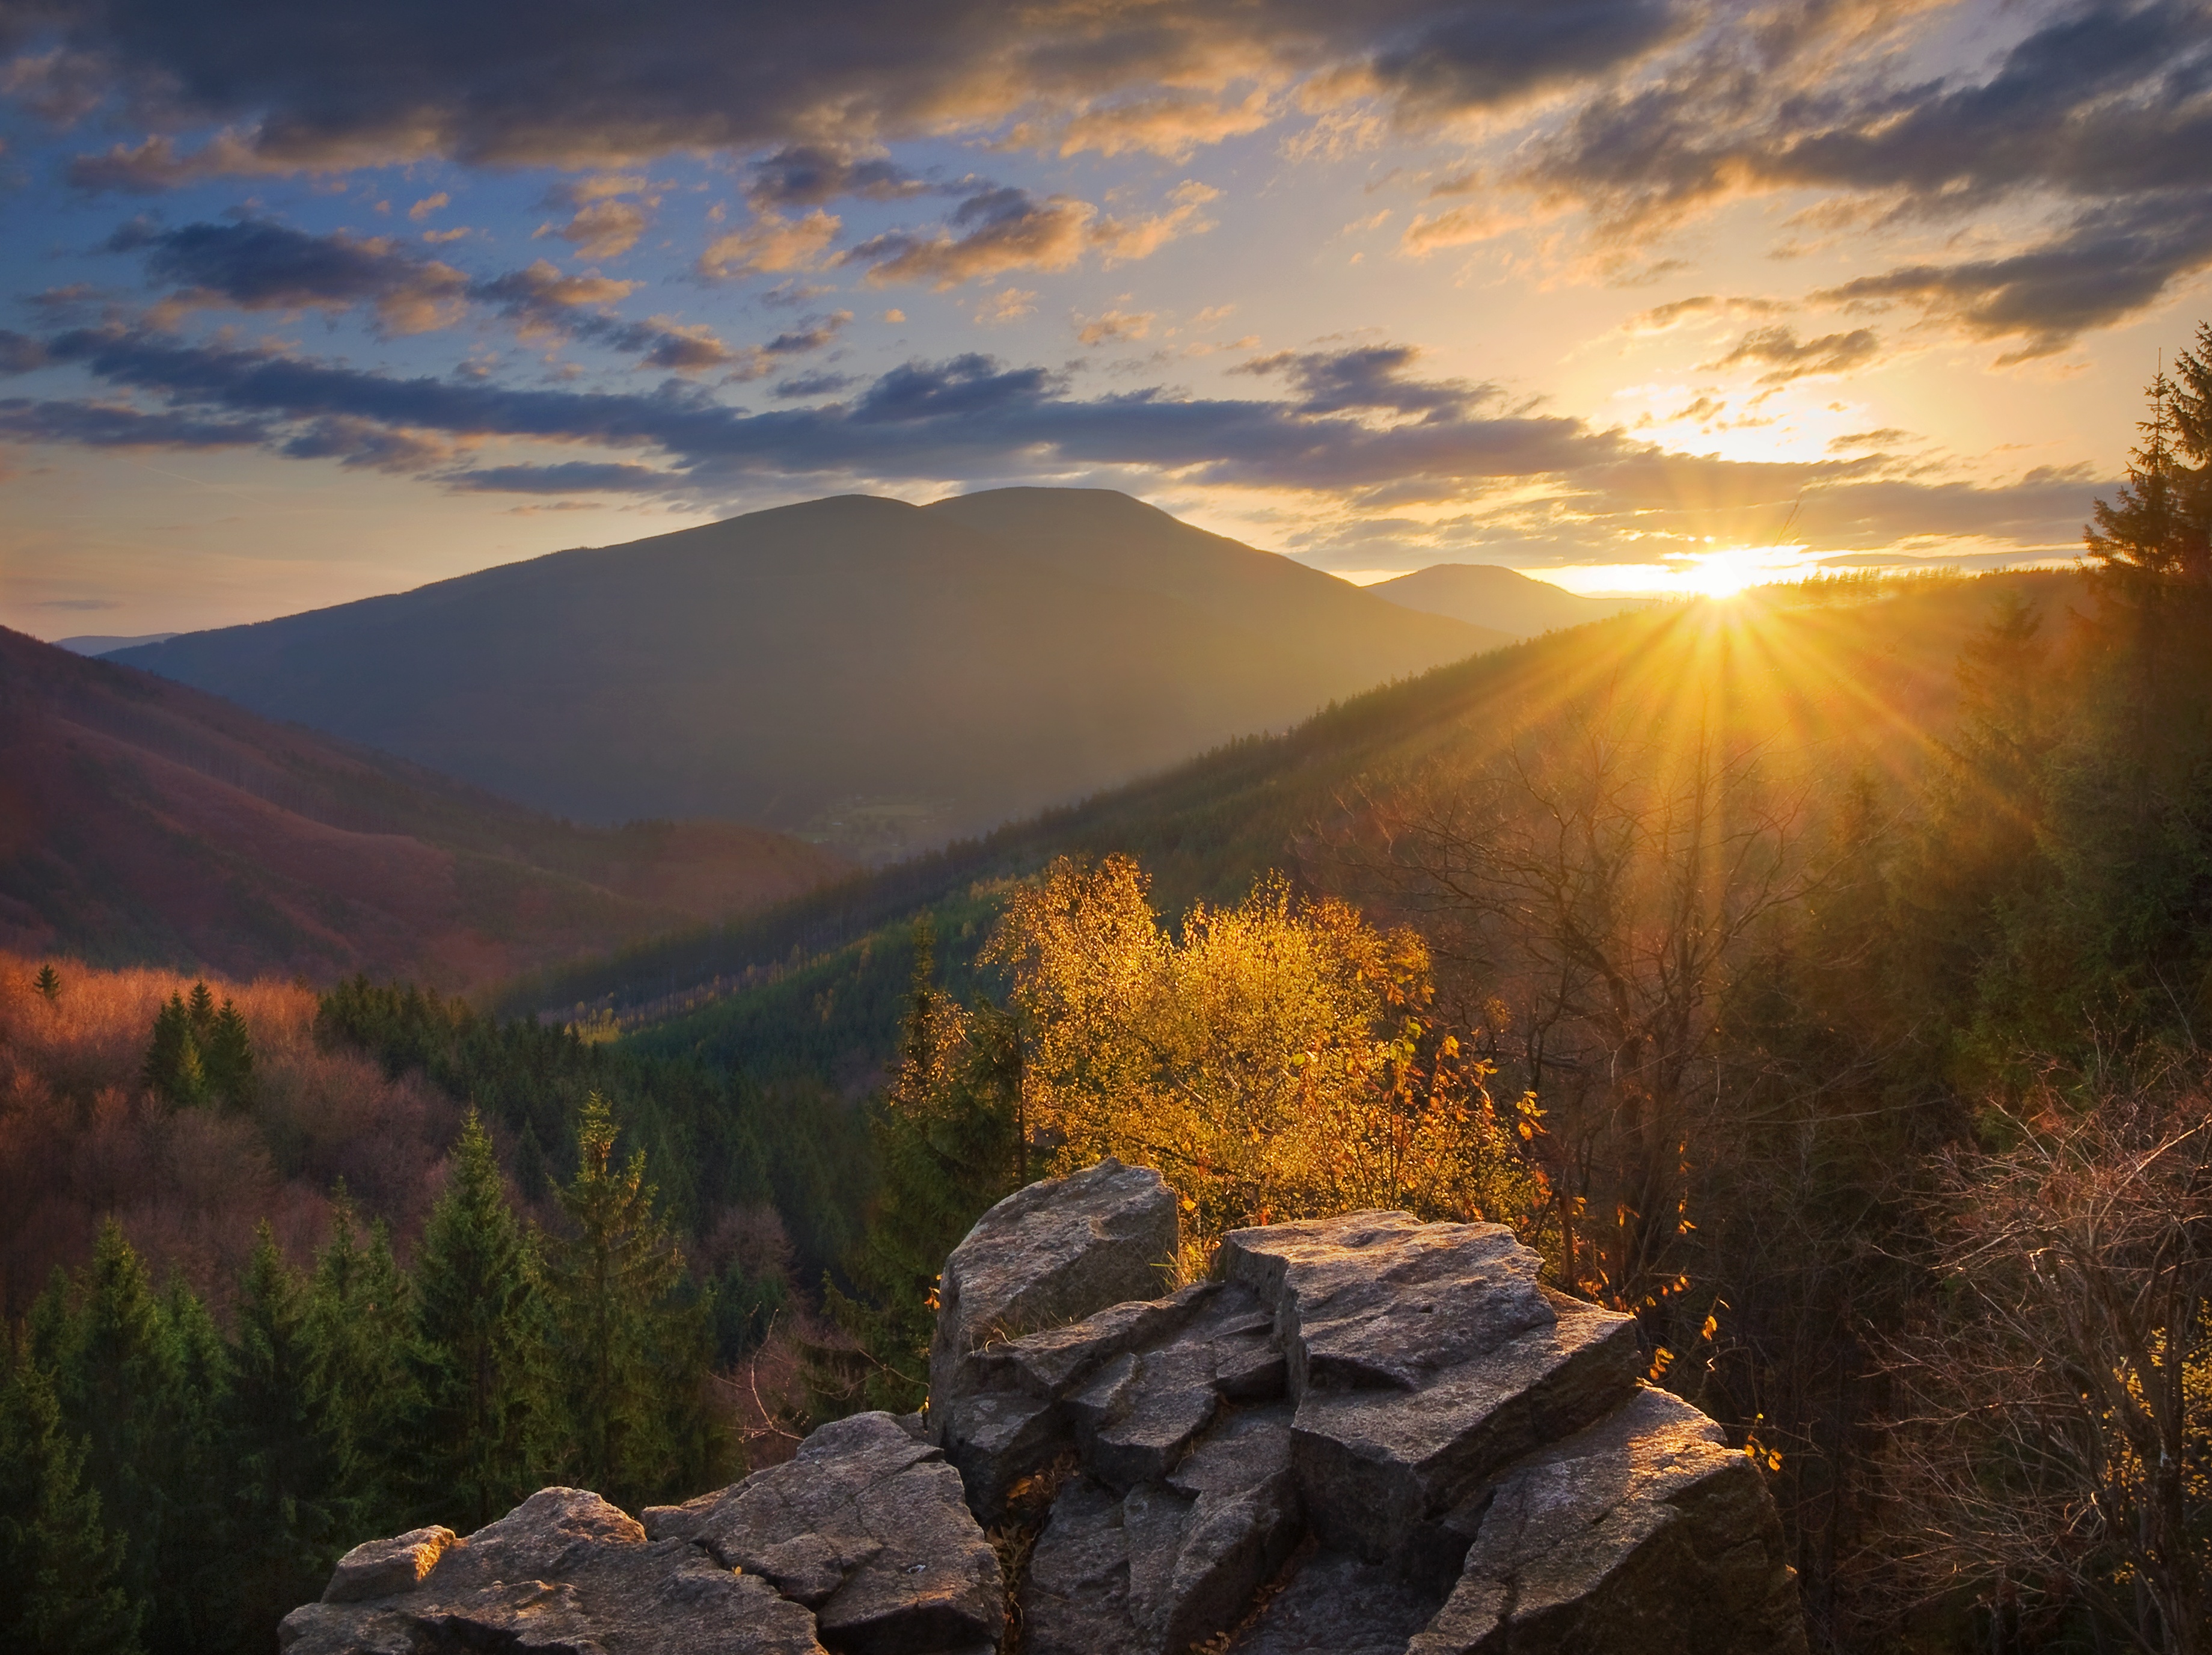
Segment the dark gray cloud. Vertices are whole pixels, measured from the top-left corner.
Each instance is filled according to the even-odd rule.
[[[802,399],[837,394],[859,382],[854,376],[833,372],[818,371],[780,380],[774,388],[777,397],[786,399]]]
[[[470,283],[464,273],[386,238],[358,238],[342,232],[316,236],[270,221],[250,219],[228,224],[196,223],[165,230],[137,220],[124,226],[105,245],[111,253],[143,253],[149,279],[176,289],[175,299],[188,304],[219,304],[247,311],[368,308],[388,333],[414,333],[449,325],[459,318]]]
[[[290,441],[308,427],[325,453],[350,431],[363,441],[378,428],[420,440],[526,439],[652,451],[665,459],[670,492],[700,487],[703,479],[810,474],[929,478],[1081,464],[1173,469],[1189,479],[1355,490],[1427,478],[1438,488],[1585,468],[1627,452],[1622,439],[1567,418],[1447,417],[1384,430],[1278,402],[1180,399],[1152,391],[1078,400],[1057,373],[973,355],[894,368],[847,404],[751,414],[670,384],[650,394],[531,389],[429,377],[404,379],[236,345],[194,345],[150,331],[81,329],[44,341],[45,361],[70,365],[110,386],[155,399],[197,420],[262,421]]]
[[[932,186],[884,157],[857,158],[844,151],[817,144],[785,145],[747,168],[745,194],[757,210],[818,206],[848,195],[880,201],[921,194]]]
[[[1433,419],[1458,414],[1472,405],[1492,401],[1499,394],[1495,386],[1410,378],[1409,372],[1420,355],[1417,347],[1388,344],[1328,352],[1279,352],[1230,368],[1232,374],[1285,376],[1303,394],[1297,409],[1310,415],[1370,409],[1424,414]]]
[[[2021,356],[2044,354],[2142,310],[2212,260],[2212,4],[2206,0],[2087,0],[2051,7],[2020,41],[1984,69],[1910,82],[1897,76],[1901,37],[1883,33],[1911,15],[1824,0],[1718,27],[1661,73],[1598,94],[1528,149],[1519,180],[1550,200],[1583,204],[1609,232],[1641,238],[1701,210],[1746,194],[1819,190],[1829,198],[1808,222],[1814,234],[1825,224],[1950,220],[2000,207],[2073,203],[2077,216],[2012,257],[1914,265],[1838,291],[1867,301],[1912,301],[1973,337],[2021,338]]]
[[[469,490],[548,494],[618,492],[712,503],[759,481],[1051,477],[1091,467],[1171,472],[1182,482],[1323,490],[1368,512],[1404,502],[1464,500],[1548,478],[1550,496],[1471,538],[1510,536],[1510,562],[1623,560],[1702,549],[1705,535],[1759,545],[1783,530],[1826,552],[1972,535],[2038,548],[2069,542],[2101,484],[2084,472],[2043,471],[2000,488],[1896,476],[1882,454],[1765,465],[1662,452],[1568,418],[1479,414],[1464,386],[1411,421],[1380,427],[1352,417],[1377,405],[1355,399],[1384,392],[1409,403],[1419,384],[1387,361],[1367,379],[1378,392],[1328,390],[1363,382],[1354,367],[1316,366],[1317,395],[1279,401],[1177,399],[1157,390],[1078,399],[1060,373],[975,355],[901,365],[841,403],[751,413],[672,381],[650,394],[522,388],[428,378],[404,379],[236,345],[191,344],[148,331],[78,329],[41,341],[39,363],[74,368],[149,406],[20,399],[0,403],[0,434],[22,441],[113,445],[240,446],[410,473]],[[455,461],[471,442],[501,439],[587,446],[638,457],[471,466]]]
[[[1815,293],[1814,298],[1862,309],[1911,304],[1978,338],[2021,340],[2004,362],[2043,356],[2063,349],[2087,330],[2113,325],[2154,304],[2172,285],[2212,265],[2212,199],[2193,193],[2155,197],[2083,213],[2064,229],[2021,253],[2001,258],[1905,265]]]
[[[186,412],[142,411],[78,401],[0,399],[0,435],[25,442],[64,444],[95,447],[149,447],[188,449],[247,447],[266,443],[271,435],[269,426],[255,421],[209,417]]]
[[[834,130],[866,143],[946,128],[1096,114],[1152,93],[1319,73],[1358,74],[1395,99],[1407,119],[1516,100],[1545,86],[1614,71],[1668,36],[1682,6],[1659,0],[1372,0],[1356,7],[1320,0],[1265,0],[1251,5],[1098,7],[1085,0],[1045,0],[1012,25],[1005,7],[979,0],[848,0],[833,18],[776,0],[670,0],[641,10],[581,0],[492,0],[459,8],[428,0],[388,0],[372,7],[306,6],[275,0],[17,0],[0,21],[0,46],[39,47],[72,68],[67,94],[54,71],[26,77],[24,94],[80,114],[104,100],[156,131],[156,141],[85,159],[74,174],[84,188],[149,189],[211,171],[348,167],[369,160],[441,155],[465,161],[585,166],[684,149],[781,149]],[[236,124],[228,149],[198,152],[158,141],[192,122]]]
[[[632,294],[640,284],[593,275],[572,275],[544,260],[493,277],[476,279],[388,239],[309,234],[268,221],[192,224],[169,230],[135,219],[108,239],[108,252],[143,253],[149,278],[173,289],[170,302],[197,306],[225,305],[246,311],[369,308],[385,332],[410,333],[453,325],[471,302],[489,307],[528,333],[585,339],[635,359],[640,366],[685,374],[726,370],[741,379],[762,378],[791,358],[823,349],[853,319],[850,311],[805,317],[762,346],[732,346],[708,328],[659,315],[642,321],[621,319],[607,308]],[[0,369],[19,353],[39,350],[36,341],[9,333],[0,337]]]

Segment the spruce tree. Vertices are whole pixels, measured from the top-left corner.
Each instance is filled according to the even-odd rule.
[[[361,1514],[360,1527],[380,1533],[403,1527],[404,1513],[392,1460],[399,1424],[409,1410],[404,1350],[409,1323],[408,1282],[396,1263],[382,1220],[373,1226],[367,1248],[360,1244],[354,1208],[341,1183],[334,1196],[330,1240],[319,1256],[308,1292],[307,1335],[319,1381],[328,1396],[339,1439],[345,1494]]]
[[[33,985],[36,991],[51,1003],[58,1001],[61,988],[60,977],[51,962],[43,964],[34,978]]]
[[[177,1091],[188,1064],[196,1071],[199,1062],[190,1016],[181,994],[173,994],[156,1017],[149,1049],[142,1067],[141,1081],[147,1089],[173,1103],[179,1102]]]
[[[100,1499],[82,1478],[84,1450],[65,1430],[50,1378],[31,1358],[27,1348],[18,1348],[0,1381],[0,1646],[29,1655],[139,1655],[138,1608],[118,1583],[124,1555],[124,1537],[102,1521]]]
[[[587,1098],[578,1128],[579,1160],[575,1178],[556,1193],[569,1232],[551,1243],[547,1273],[552,1337],[550,1369],[560,1377],[559,1398],[572,1475],[620,1502],[672,1496],[710,1482],[725,1456],[703,1396],[711,1359],[711,1300],[684,1296],[685,1263],[656,1208],[657,1190],[646,1179],[642,1149],[617,1164],[617,1129],[607,1102],[595,1091]]]
[[[163,1493],[166,1513],[154,1567],[160,1588],[146,1623],[146,1639],[155,1655],[230,1655],[238,1646],[232,1559],[238,1541],[226,1497],[228,1478],[221,1436],[222,1412],[229,1379],[227,1347],[208,1307],[181,1275],[173,1272],[163,1297],[162,1310],[175,1375],[156,1473]]]
[[[247,1025],[228,997],[212,1019],[200,1052],[208,1092],[233,1109],[250,1108],[254,1097],[254,1057]]]
[[[194,1039],[204,1045],[212,1030],[216,1013],[216,1003],[212,993],[204,981],[197,981],[185,1004]]]
[[[230,1525],[234,1539],[228,1583],[235,1595],[235,1623],[242,1634],[258,1640],[295,1605],[315,1597],[340,1552],[362,1536],[344,1490],[343,1439],[331,1392],[314,1358],[307,1291],[279,1252],[271,1227],[264,1219],[240,1286],[235,1336],[228,1345],[230,1378],[221,1414],[222,1455],[231,1498]]]
[[[138,1256],[111,1219],[97,1237],[94,1256],[76,1285],[77,1305],[65,1328],[47,1335],[58,1343],[56,1388],[68,1430],[87,1440],[84,1476],[108,1520],[123,1531],[126,1543],[118,1583],[135,1609],[150,1614],[160,1592],[159,1566],[172,1494],[161,1473],[169,1458],[169,1436],[175,1424],[182,1375],[161,1303]]]
[[[537,1361],[542,1312],[533,1257],[503,1191],[490,1139],[473,1109],[452,1157],[448,1184],[428,1221],[413,1277],[414,1326],[404,1359],[410,1392],[399,1439],[410,1457],[409,1479],[416,1517],[466,1531],[488,1523],[535,1489],[543,1460],[544,1411]]]

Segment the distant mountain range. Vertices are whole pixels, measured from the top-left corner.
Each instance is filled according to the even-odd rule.
[[[164,642],[179,636],[176,632],[161,632],[137,636],[80,635],[53,641],[56,647],[80,655],[101,656],[124,649]]]
[[[1592,599],[1501,566],[1447,563],[1437,565],[1364,587],[1369,593],[1409,608],[1493,629],[1517,637],[1532,636],[1646,606],[1637,599]]]
[[[97,964],[158,964],[244,977],[300,973],[321,982],[358,969],[457,989],[797,894],[848,872],[849,864],[823,849],[764,831],[724,823],[644,823],[613,831],[580,829],[404,762],[292,726],[277,725],[204,693],[0,629],[0,950],[70,955]]]
[[[563,815],[600,823],[641,816],[716,817],[799,830],[878,860],[1091,793],[1244,734],[1288,727],[1329,702],[1509,642],[1509,631],[1411,609],[1285,558],[1197,529],[1113,491],[1023,489],[964,496],[924,508],[863,496],[821,500],[613,547],[567,551],[390,596],[129,649],[112,658],[398,755]]]

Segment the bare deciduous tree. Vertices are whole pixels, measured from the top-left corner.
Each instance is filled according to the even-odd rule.
[[[1941,1307],[1894,1354],[1893,1370],[1905,1403],[1894,1444],[1922,1563],[1936,1587],[1981,1591],[1996,1617],[2000,1647],[2022,1615],[2086,1609],[2101,1633],[2166,1655],[2199,1655],[2212,1644],[2212,1119],[2201,1074],[2191,1087],[2166,1083],[2099,1099],[2086,1110],[2045,1094],[2030,1110],[1990,1116],[1987,1125],[2015,1141],[2002,1153],[1958,1152],[1948,1159],[1935,1226]]]

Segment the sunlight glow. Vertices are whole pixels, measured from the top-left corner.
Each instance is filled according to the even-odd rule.
[[[1713,598],[1730,598],[1749,587],[1802,576],[1805,572],[1801,556],[1803,547],[1793,546],[1728,547],[1689,555],[1676,572],[1680,587]]]

